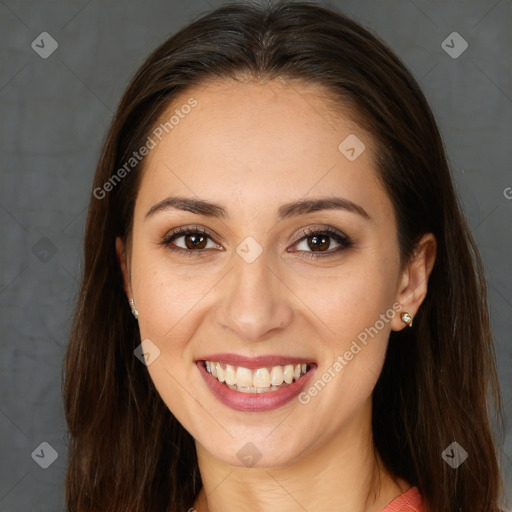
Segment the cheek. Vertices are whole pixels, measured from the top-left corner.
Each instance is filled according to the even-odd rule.
[[[204,318],[205,295],[214,283],[207,278],[191,278],[170,265],[155,258],[147,265],[141,257],[137,264],[134,258],[133,275],[137,279],[133,286],[139,312],[138,323],[142,340],[149,339],[158,347],[159,355],[148,367],[149,375],[162,399],[178,420],[189,427],[195,424],[194,419],[198,414],[196,408],[197,386],[201,384],[194,364],[193,339]]]
[[[395,293],[395,273],[392,266],[378,259],[372,258],[354,258],[337,268],[322,273],[317,270],[314,274],[305,272],[295,273],[290,282],[290,288],[297,290],[297,294],[304,306],[303,311],[309,310],[312,323],[323,325],[321,329],[332,341],[333,348],[342,349],[348,341],[356,338],[359,334],[372,326],[387,312],[391,316]],[[389,317],[385,322],[385,329],[379,321],[378,330],[389,331]]]
[[[139,325],[141,332],[141,336],[161,340],[171,338],[179,341],[184,337],[175,335],[190,321],[191,314],[201,301],[214,282],[213,273],[199,275],[196,271],[185,271],[183,266],[173,264],[161,253],[156,254],[149,251],[141,251],[134,255],[132,269],[133,281],[132,286],[139,314]]]
[[[396,314],[393,305],[395,298],[395,274],[393,266],[381,259],[370,258],[352,263],[322,278],[318,273],[314,279],[307,279],[303,276],[295,279],[294,286],[305,305],[312,310],[308,314],[312,324],[322,333],[323,368],[319,368],[317,379],[333,382],[332,389],[329,400],[342,400],[348,408],[355,408],[369,396],[380,374],[385,357],[392,320]],[[321,382],[316,388],[322,389]],[[327,399],[327,393],[323,396]]]

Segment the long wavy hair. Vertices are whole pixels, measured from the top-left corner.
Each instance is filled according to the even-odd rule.
[[[373,393],[373,429],[376,448],[388,470],[417,486],[431,512],[495,512],[502,487],[496,439],[502,432],[500,397],[488,313],[483,267],[454,190],[444,146],[433,115],[418,84],[396,55],[370,32],[346,16],[311,2],[230,3],[202,16],[165,41],[148,58],[135,75],[122,98],[104,142],[92,186],[85,232],[83,274],[63,370],[63,398],[69,433],[69,457],[65,485],[66,507],[70,512],[125,511],[182,512],[192,506],[202,486],[193,439],[163,403],[144,365],[133,355],[141,341],[137,323],[130,314],[115,249],[115,237],[129,238],[133,214],[144,159],[105,193],[98,192],[146,141],[158,119],[178,94],[211,81],[284,79],[322,86],[334,104],[350,109],[359,125],[374,136],[376,169],[395,210],[402,263],[412,258],[419,236],[430,231],[438,241],[437,257],[429,282],[428,293],[410,329],[391,333],[384,367]],[[454,440],[470,454],[466,461],[454,470],[440,456]]]

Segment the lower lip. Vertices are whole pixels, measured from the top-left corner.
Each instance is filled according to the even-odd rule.
[[[272,410],[281,407],[295,398],[304,388],[314,372],[317,366],[313,366],[306,374],[296,381],[278,390],[261,393],[245,393],[233,390],[229,388],[207,372],[203,361],[197,361],[196,364],[205,382],[212,393],[219,401],[234,410],[248,412],[263,412]]]

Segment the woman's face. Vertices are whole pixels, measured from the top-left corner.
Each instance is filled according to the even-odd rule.
[[[180,120],[158,138],[144,161],[145,168],[135,207],[132,242],[125,274],[126,288],[138,309],[141,338],[146,351],[153,354],[147,369],[166,405],[203,448],[217,459],[233,465],[282,466],[368,424],[371,394],[383,364],[390,330],[403,328],[398,312],[402,282],[395,219],[390,201],[377,178],[371,139],[344,114],[330,112],[318,88],[274,83],[216,84],[189,91],[176,100],[163,119],[165,123],[178,109]],[[218,205],[193,209],[171,200],[177,197]],[[192,97],[198,102],[193,108],[182,108]]]

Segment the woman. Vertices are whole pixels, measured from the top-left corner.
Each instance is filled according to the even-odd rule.
[[[67,508],[71,511],[297,511],[386,511],[487,512],[499,510],[500,477],[487,400],[499,411],[499,397],[481,261],[455,197],[442,141],[430,109],[415,80],[389,48],[352,20],[314,4],[285,2],[267,4],[227,4],[184,28],[153,52],[135,76],[122,99],[104,145],[95,175],[87,221],[83,279],[65,364],[64,401],[71,439],[66,484]]]

